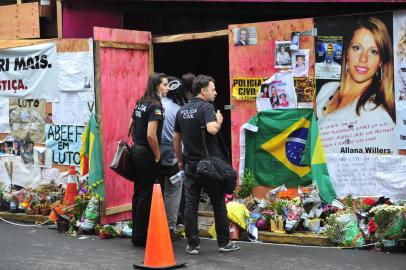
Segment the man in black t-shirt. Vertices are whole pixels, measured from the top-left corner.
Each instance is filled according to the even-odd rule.
[[[195,176],[196,163],[204,157],[204,147],[202,143],[201,125],[205,124],[205,142],[209,156],[223,157],[217,142],[216,135],[220,130],[223,121],[223,117],[219,110],[215,113],[214,106],[209,102],[213,102],[217,94],[215,87],[213,78],[205,75],[200,75],[193,81],[192,91],[193,99],[179,110],[176,117],[174,131],[174,144],[176,155],[179,161],[179,168],[185,170],[185,177],[184,181],[185,193],[185,228],[188,245],[185,251],[190,254],[199,254],[200,240],[198,236],[198,207],[200,195],[202,187],[198,182]],[[210,199],[213,206],[218,245],[221,252],[238,250],[239,246],[229,240],[229,227],[224,197],[224,192],[209,192]],[[182,142],[183,144],[183,156],[182,153]]]

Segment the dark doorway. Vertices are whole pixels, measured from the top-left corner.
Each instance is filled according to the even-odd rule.
[[[187,72],[191,72],[196,75],[200,74],[204,74],[212,76],[216,82],[217,97],[215,101],[215,108],[220,110],[224,118],[222,129],[222,134],[228,150],[231,154],[231,125],[230,110],[224,110],[224,105],[230,104],[230,91],[228,57],[228,36],[214,38],[170,43],[162,43],[154,44],[154,71],[161,72],[174,76],[180,77]]]

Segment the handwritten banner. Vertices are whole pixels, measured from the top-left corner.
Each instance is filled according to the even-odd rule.
[[[49,101],[57,101],[57,91],[58,81],[56,44],[52,42],[29,46],[0,50],[0,96],[12,98],[37,99],[45,99]]]
[[[64,125],[53,125],[47,124],[45,127],[46,144],[46,148],[52,149],[52,163],[58,164],[69,165],[73,165],[77,166],[80,165],[80,152],[83,130],[84,132],[84,126]]]
[[[351,193],[354,196],[385,196],[395,200],[400,200],[406,198],[406,173],[404,169],[406,165],[406,156],[394,155],[388,155],[354,154],[350,155],[346,154],[326,154],[327,161],[330,177],[338,197],[344,197]]]

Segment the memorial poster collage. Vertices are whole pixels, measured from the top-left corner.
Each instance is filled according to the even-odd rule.
[[[406,149],[406,11],[321,18],[314,18],[314,28],[303,32],[292,32],[288,40],[273,40],[271,51],[267,56],[269,61],[274,64],[275,72],[266,78],[239,78],[233,82],[233,91],[232,98],[236,100],[256,101],[257,111],[273,109],[313,108],[316,114],[321,138],[326,153],[339,154],[353,153],[366,154],[397,154],[399,149]],[[246,48],[259,45],[265,38],[258,35],[256,27],[251,27],[248,23],[246,27],[237,27],[232,29],[234,46],[238,46],[239,53],[243,53]],[[301,40],[310,36],[314,39],[314,49],[302,48]],[[244,86],[250,85],[257,91],[244,91]],[[248,82],[256,81],[255,85]],[[315,59],[313,64],[309,59]]]

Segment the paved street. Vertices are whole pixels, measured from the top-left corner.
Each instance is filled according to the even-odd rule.
[[[45,227],[22,227],[6,224],[0,220],[0,270],[7,269],[22,270],[26,269],[35,270],[51,269],[58,270],[78,270],[82,269],[91,270],[114,269],[114,270],[131,269],[133,263],[143,262],[144,249],[132,247],[129,239],[116,238],[114,239],[102,240],[95,236],[91,236],[87,239],[79,240],[80,236],[72,237],[66,234],[61,234],[54,230],[50,230]],[[206,270],[217,269],[339,269],[405,269],[406,257],[405,253],[393,254],[387,254],[382,252],[370,251],[343,250],[335,248],[305,247],[267,244],[241,243],[241,251],[225,254],[217,252],[215,241],[204,239],[201,246],[201,252],[198,256],[189,255],[184,252],[185,241],[175,242],[174,247],[177,262],[187,262],[187,269],[202,269]]]

